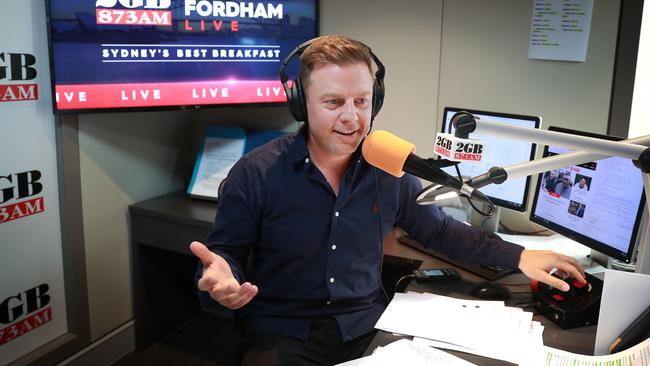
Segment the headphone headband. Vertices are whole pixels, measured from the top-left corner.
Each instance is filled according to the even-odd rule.
[[[308,47],[318,38],[315,38],[302,43],[291,51],[284,60],[279,71],[280,80],[287,96],[287,100],[290,111],[294,118],[298,121],[303,121],[307,124],[307,110],[305,93],[298,76],[294,79],[290,88],[288,84],[289,77],[286,70],[288,64],[295,55],[300,56],[304,51]],[[372,122],[383,105],[384,93],[384,84],[385,68],[383,64],[367,45],[360,43],[368,49],[370,55],[377,68],[373,84],[372,108],[371,117],[371,129],[372,127]]]

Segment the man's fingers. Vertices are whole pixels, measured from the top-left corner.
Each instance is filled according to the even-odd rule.
[[[568,284],[564,281],[545,272],[542,272],[539,280],[542,282],[546,283],[551,286],[565,292],[569,290],[570,288],[569,284]]]
[[[556,263],[556,267],[561,270],[568,274],[570,278],[577,279],[579,282],[584,283],[586,282],[585,276],[583,272],[582,268],[577,261],[573,258],[569,257],[569,260],[563,262],[561,261]]]
[[[519,266],[523,273],[532,279],[536,279],[563,291],[568,291],[570,287],[564,280],[553,276],[549,273],[549,269],[555,268],[582,283],[586,282],[585,278],[584,271],[576,259],[568,256],[549,251],[524,250],[521,255],[520,264]]]
[[[199,290],[208,292],[212,298],[228,308],[233,309],[237,309],[248,303],[258,292],[258,288],[248,282],[240,285],[233,276],[228,264],[223,258],[212,252],[202,243],[195,241],[190,244],[190,251],[199,258],[204,266],[204,272],[197,284]]]
[[[257,294],[258,290],[257,286],[250,284],[252,283],[246,282],[241,286],[240,290],[240,294],[245,301],[245,303],[244,304],[251,300],[256,294]]]
[[[210,276],[204,281],[205,275],[199,282],[198,286],[200,290],[208,292],[213,299],[223,304],[224,300],[237,294],[240,286],[234,280],[233,282],[227,281],[213,280]]]
[[[209,274],[204,274],[199,280],[197,284],[198,289],[202,291],[210,291],[216,285],[218,281],[215,276],[213,276]]]
[[[205,267],[208,267],[213,263],[215,254],[208,249],[205,245],[197,241],[195,241],[190,244],[190,249],[193,254],[199,258]]]
[[[221,297],[218,301],[223,305],[230,309],[234,310],[239,308],[243,306],[249,302],[257,293],[257,287],[253,285],[248,282],[246,282],[239,287],[237,291],[229,294],[229,295]]]
[[[232,296],[229,300],[228,307],[233,310],[240,308],[245,305],[257,294],[258,290],[257,286],[253,285],[248,282],[242,284],[236,294]]]

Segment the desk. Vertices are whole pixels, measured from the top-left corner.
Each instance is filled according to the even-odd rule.
[[[204,241],[211,229],[216,209],[216,203],[188,198],[183,192],[177,192],[129,206],[132,240],[131,245],[136,349],[140,350],[160,340],[190,320],[202,310],[197,299],[193,276],[198,260],[189,252],[189,243],[194,240]],[[545,326],[544,343],[549,346],[583,354],[593,354],[596,326],[563,330],[542,316],[534,316]],[[412,281],[408,290],[433,292],[444,295],[468,298],[469,289],[476,283],[484,281],[480,277],[459,269],[463,279],[461,283],[447,284],[419,284]],[[448,263],[397,242],[396,237],[399,233],[395,230],[384,240],[384,254],[422,260],[421,268],[450,267]],[[501,283],[523,284],[528,282],[522,274],[513,274],[497,281]],[[531,294],[516,294],[508,303],[531,301]],[[386,343],[390,335],[380,332],[373,343],[374,347]],[[214,308],[215,312],[226,318],[233,314],[225,308]],[[528,292],[528,286],[517,286],[515,292]]]
[[[434,268],[453,267],[457,268],[462,277],[462,282],[421,283],[412,280],[406,291],[427,292],[459,298],[474,299],[467,294],[475,284],[486,280],[474,274],[400,243],[396,239],[395,235],[401,235],[393,231],[391,239],[384,242],[384,253],[409,258],[424,260],[421,268]],[[593,355],[596,333],[596,325],[564,330],[542,315],[535,315],[533,319],[542,323],[544,327],[543,339],[545,345],[575,353]],[[512,298],[505,302],[508,307],[515,304],[532,301],[529,284],[529,279],[520,273],[514,273],[495,281],[507,285],[513,291]],[[510,365],[509,363],[460,352],[449,351],[462,358],[479,365]],[[400,338],[380,330],[365,354],[370,354],[375,348],[389,343]]]
[[[197,297],[194,281],[194,273],[199,260],[190,253],[189,243],[194,240],[204,241],[210,231],[216,210],[216,203],[191,199],[181,192],[177,192],[129,206],[131,226],[131,253],[133,284],[135,343],[137,349],[141,350],[162,339],[198,314],[201,310]],[[225,308],[218,309],[226,316],[230,315]]]

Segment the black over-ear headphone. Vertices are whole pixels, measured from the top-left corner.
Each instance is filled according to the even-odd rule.
[[[314,40],[314,38],[303,43],[290,52],[282,63],[279,73],[281,82],[284,88],[287,98],[289,109],[294,118],[298,121],[303,121],[307,123],[307,111],[305,94],[299,78],[297,76],[294,80],[290,88],[287,83],[289,79],[286,71],[287,65],[294,55],[300,56],[303,52]],[[382,107],[384,96],[384,82],[385,70],[384,66],[377,56],[372,51],[369,46],[363,45],[367,47],[370,54],[377,67],[373,87],[371,123]]]

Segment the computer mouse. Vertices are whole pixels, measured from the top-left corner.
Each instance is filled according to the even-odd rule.
[[[480,299],[487,300],[505,300],[509,299],[511,295],[511,291],[506,287],[491,281],[488,281],[477,284],[470,292],[470,295]]]

